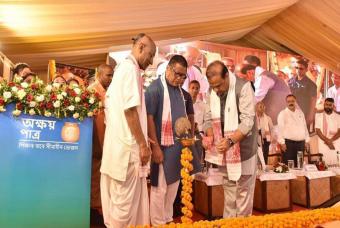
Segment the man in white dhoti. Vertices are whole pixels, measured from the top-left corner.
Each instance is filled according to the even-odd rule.
[[[229,73],[225,65],[221,61],[216,61],[208,65],[207,72],[207,76],[211,91],[207,98],[210,108],[214,138],[214,145],[210,148],[223,155],[223,161],[220,165],[220,170],[225,174],[223,186],[224,190],[224,209],[223,218],[229,217],[250,216],[252,213],[256,171],[257,133],[255,121],[255,104],[254,93],[250,83],[237,77],[233,74]]]
[[[337,164],[337,151],[340,151],[340,139],[339,141],[340,133],[340,115],[333,111],[334,107],[334,98],[326,98],[324,104],[324,112],[316,114],[316,120],[315,124],[316,132],[319,138],[318,142],[319,148],[319,153],[323,153],[323,159],[327,165]]]
[[[107,91],[105,102],[106,129],[105,134],[102,163],[101,168],[101,194],[104,220],[105,224],[108,228],[124,228],[130,225],[145,225],[149,224],[149,205],[145,169],[151,155],[151,152],[147,142],[147,119],[144,95],[143,90],[143,81],[139,70],[145,70],[153,61],[156,49],[155,45],[151,38],[144,34],[139,34],[134,40],[131,54],[119,64],[115,71],[113,79]]]

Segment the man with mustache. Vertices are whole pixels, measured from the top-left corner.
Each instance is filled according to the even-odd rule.
[[[319,146],[319,152],[323,154],[323,160],[328,164],[337,164],[337,151],[340,151],[340,140],[338,140],[340,136],[340,122],[339,115],[334,110],[334,98],[326,98],[324,104],[324,112],[316,114],[316,132],[319,138],[318,142]]]
[[[279,113],[277,121],[278,123],[278,142],[280,143],[283,154],[283,161],[286,165],[289,160],[294,160],[295,166],[296,168],[297,162],[297,151],[303,151],[308,144],[310,139],[309,134],[306,123],[304,114],[301,110],[296,107],[296,97],[291,94],[286,97],[286,101],[287,107]]]

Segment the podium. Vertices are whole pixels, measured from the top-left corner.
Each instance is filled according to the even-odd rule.
[[[291,180],[296,178],[295,174],[289,173],[263,173],[259,175],[258,174],[255,185],[254,198],[254,209],[267,213],[287,211],[291,211],[292,209],[291,183]]]
[[[92,136],[92,119],[85,119],[82,123],[71,119],[57,119],[38,116],[21,115],[13,118],[11,109],[9,105],[6,112],[0,114],[0,223],[0,227],[31,228],[82,228],[90,226],[90,192],[91,170]]]
[[[331,198],[331,186],[330,181],[331,177],[335,175],[332,171],[318,171],[314,172],[300,171],[296,170],[294,173],[298,178],[292,181],[292,197],[293,203],[309,208],[315,208],[325,202]]]

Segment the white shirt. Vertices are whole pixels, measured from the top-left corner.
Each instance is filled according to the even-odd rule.
[[[262,138],[267,140],[268,141],[272,140],[271,139],[271,132],[273,128],[273,125],[272,120],[269,116],[264,113],[262,117],[257,116],[258,124],[258,129],[262,131],[261,132]],[[266,135],[266,132],[269,132],[269,135]]]
[[[336,111],[339,112],[340,112],[340,86],[337,90],[335,86],[335,85],[331,87],[330,87],[327,92],[327,97],[332,98],[334,99],[334,103],[336,107]]]
[[[206,130],[205,128],[204,130],[204,124],[207,120],[207,116],[209,111],[209,107],[208,104],[200,100],[195,100],[197,101],[193,104],[194,112],[194,117],[195,121],[197,124],[198,129],[200,132]]]
[[[183,85],[182,88],[188,91],[190,81],[195,80],[197,80],[200,84],[200,94],[202,98],[206,96],[204,95],[208,92],[209,86],[209,84],[206,77],[203,75],[201,73],[196,67],[192,66],[190,66],[189,68],[188,66],[187,72],[188,76]]]
[[[139,148],[134,137],[131,132],[125,116],[125,110],[133,107],[137,107],[139,117],[143,133],[146,138],[147,134],[147,119],[144,96],[142,84],[142,80],[139,67],[134,57],[131,54],[127,59],[123,60],[117,67],[114,73],[113,79],[107,91],[105,103],[106,128],[104,142],[102,163],[100,172],[106,174],[112,178],[121,181],[125,181],[129,162],[139,162]]]
[[[328,114],[324,112],[322,113],[317,113],[315,119],[315,128],[320,129],[323,135],[324,135],[328,138],[332,138],[337,132],[340,127],[340,117],[338,113],[332,112],[332,114],[328,115]],[[323,159],[328,165],[337,164],[337,156],[336,151],[340,151],[340,138],[333,142],[333,144],[335,148],[335,150],[331,150],[324,142],[323,140],[319,138],[318,141],[318,145],[319,153],[323,153]],[[325,130],[324,125],[324,116],[326,119],[327,127]],[[327,130],[327,132],[324,131]]]
[[[295,141],[304,141],[309,142],[310,138],[309,137],[309,133],[307,129],[305,117],[302,111],[301,110],[296,108],[294,112],[290,110],[286,108],[280,112],[278,116],[278,141],[281,145],[285,143],[285,139],[287,139]]]
[[[262,74],[265,70],[259,66],[255,68],[255,80],[254,84],[255,90],[255,96],[256,102],[262,101],[268,92],[268,90],[272,88],[273,87],[275,83],[274,80],[263,74]]]
[[[322,112],[324,113],[317,113],[315,119],[315,128],[317,128],[321,130],[322,134],[329,138],[333,137],[337,132],[340,127],[340,117],[338,113],[332,112],[332,114],[328,115],[329,114]],[[327,132],[324,132],[324,127],[323,116],[327,117],[326,118],[327,128]]]

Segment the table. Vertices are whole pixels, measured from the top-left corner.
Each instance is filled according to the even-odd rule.
[[[271,212],[292,211],[291,183],[290,179],[291,180],[297,177],[292,173],[281,173],[268,172],[264,173],[258,174],[255,185],[254,200],[254,209],[267,213]]]
[[[298,177],[292,181],[292,199],[293,203],[309,208],[314,208],[320,205],[325,202],[331,198],[331,183],[330,178],[336,175],[331,171],[312,171],[292,170],[292,172]]]
[[[211,168],[207,173],[201,173],[195,174],[194,185],[193,184],[194,192],[194,202],[195,210],[206,216],[210,220],[221,217],[223,216],[224,202],[224,194],[222,185],[223,183],[223,175],[216,169]]]

